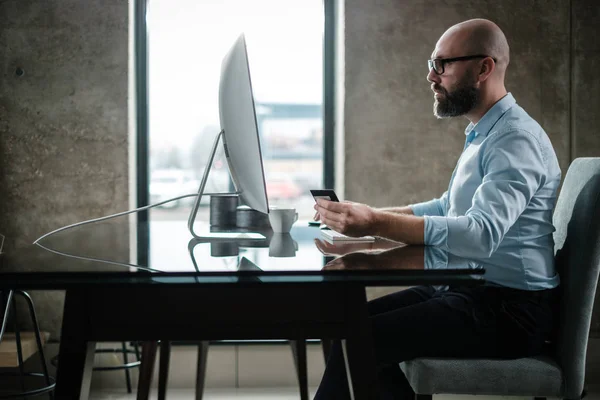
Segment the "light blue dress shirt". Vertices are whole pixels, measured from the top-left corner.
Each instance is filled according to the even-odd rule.
[[[561,173],[557,158],[549,138],[539,124],[517,105],[513,96],[509,93],[492,107],[476,125],[469,124],[465,131],[467,137],[464,149],[453,172],[448,189],[440,198],[410,206],[415,216],[424,216],[425,224],[424,240],[426,245],[436,246],[457,256],[472,258],[488,258],[507,278],[501,279],[502,285],[527,290],[537,290],[556,287],[560,281],[554,265],[554,251],[552,214],[561,177]]]

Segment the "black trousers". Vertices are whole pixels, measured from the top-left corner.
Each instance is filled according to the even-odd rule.
[[[375,353],[378,369],[380,399],[414,399],[414,394],[399,366],[400,362],[420,357],[439,357],[466,358],[475,357],[498,358],[516,358],[537,355],[550,350],[553,336],[557,289],[537,291],[527,291],[495,286],[482,286],[467,288],[452,288],[441,290],[426,286],[407,289],[373,300],[368,305],[372,327]],[[332,347],[323,378],[314,400],[335,399],[350,399],[346,374],[340,342],[336,340]]]

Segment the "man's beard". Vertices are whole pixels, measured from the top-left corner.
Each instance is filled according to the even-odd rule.
[[[450,92],[438,85],[434,85],[435,90],[442,91],[444,96],[441,98],[435,97],[434,105],[433,107],[434,115],[438,118],[444,118],[460,116],[464,115],[471,111],[478,104],[480,95],[479,89],[474,86],[471,82],[470,76],[465,75],[465,78],[458,83],[456,88],[451,92]]]

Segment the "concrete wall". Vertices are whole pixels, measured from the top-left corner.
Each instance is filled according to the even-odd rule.
[[[128,209],[128,133],[127,129],[128,17],[128,5],[126,0],[2,0],[0,4],[0,232],[7,236],[5,265],[23,269],[37,260],[16,259],[10,256],[46,232],[71,223]],[[61,293],[35,293],[34,298],[43,329],[56,332],[60,325]],[[126,229],[113,238],[115,253],[128,256],[128,234]],[[77,244],[83,250],[92,243]]]
[[[600,79],[598,73],[600,69],[600,30],[598,23],[600,16],[600,4],[593,0],[574,0],[572,10],[573,29],[571,50],[572,66],[572,128],[571,133],[575,157],[589,156],[600,157]]]

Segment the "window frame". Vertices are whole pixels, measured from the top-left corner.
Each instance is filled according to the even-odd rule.
[[[136,110],[136,207],[141,207],[149,205],[149,101],[148,30],[146,18],[149,0],[134,0],[134,51]],[[335,188],[334,131],[335,123],[334,119],[335,111],[335,56],[336,42],[335,38],[336,28],[336,0],[323,0],[324,18],[323,62],[323,183],[325,188]],[[148,210],[136,213],[138,230],[137,235],[137,262],[143,265],[149,265],[149,215]]]

